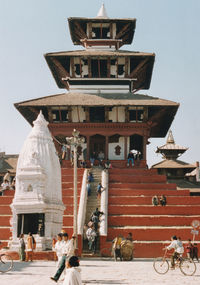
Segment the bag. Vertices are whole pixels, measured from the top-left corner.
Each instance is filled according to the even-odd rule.
[[[88,227],[92,227],[93,226],[93,222],[91,221],[89,221],[88,226]]]

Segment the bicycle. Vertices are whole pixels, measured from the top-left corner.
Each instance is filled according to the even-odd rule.
[[[180,257],[175,261],[175,268],[179,267],[181,272],[185,275],[190,276],[194,275],[196,271],[196,265],[192,259]],[[159,274],[166,274],[169,270],[169,262],[167,259],[168,256],[170,256],[170,254],[167,254],[167,250],[165,250],[164,256],[159,258],[156,258],[154,261],[153,266],[155,271]]]
[[[5,253],[0,253],[0,272],[3,273],[10,271],[13,267],[13,260],[11,256]]]

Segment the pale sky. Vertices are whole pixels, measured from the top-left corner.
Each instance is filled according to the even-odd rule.
[[[8,154],[13,153],[19,153],[25,139],[32,128],[14,107],[14,103],[55,94],[63,93],[65,89],[58,89],[42,54],[50,52],[79,49],[79,46],[73,46],[70,36],[67,21],[67,17],[95,17],[103,1],[97,0],[0,0],[0,106],[1,137],[0,142],[0,151],[4,151]],[[124,48],[133,51],[155,52],[156,58],[150,89],[138,92],[140,93],[181,103],[171,127],[176,143],[190,148],[180,159],[190,163],[200,160],[200,152],[199,145],[200,135],[199,112],[200,104],[198,84],[200,80],[200,0],[104,0],[107,13],[110,18],[137,18],[136,29],[133,44]],[[156,147],[165,144],[166,138],[152,139],[147,151],[147,159],[149,166],[163,159],[155,153]]]

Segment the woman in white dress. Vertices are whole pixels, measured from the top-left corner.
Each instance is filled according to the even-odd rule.
[[[65,278],[63,284],[64,285],[82,285],[81,276],[80,271],[81,271],[79,267],[79,261],[77,256],[71,256],[66,262],[66,266],[67,268]]]

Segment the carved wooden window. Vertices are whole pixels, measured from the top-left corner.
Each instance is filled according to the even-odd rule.
[[[129,110],[129,121],[132,122],[142,122],[144,117],[144,111],[143,107],[131,107]]]
[[[54,122],[63,122],[61,121],[67,122],[68,120],[68,110],[56,109],[52,110],[53,123]]]

